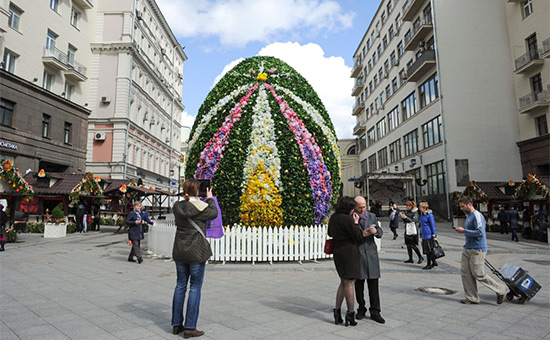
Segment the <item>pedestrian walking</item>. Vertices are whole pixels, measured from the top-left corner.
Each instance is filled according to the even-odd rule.
[[[421,269],[429,270],[438,265],[433,252],[437,238],[436,228],[435,224],[435,220],[432,212],[429,208],[429,204],[426,202],[422,202],[419,204],[420,216],[420,231],[422,240],[422,244],[423,254],[425,254],[427,259],[427,265]]]
[[[500,233],[503,234],[505,233],[508,234],[508,225],[509,217],[505,207],[501,206],[499,212],[497,216],[497,218],[499,221],[501,226]]]
[[[459,233],[463,233],[465,237],[465,244],[462,252],[461,263],[461,274],[465,297],[459,301],[464,304],[480,304],[477,286],[478,281],[495,292],[497,296],[497,304],[501,304],[504,300],[507,288],[505,285],[498,282],[485,273],[485,259],[487,251],[486,228],[486,221],[482,214],[474,208],[472,199],[468,196],[464,196],[458,200],[460,208],[466,215],[466,220],[463,227],[458,227],[454,230]]]
[[[341,306],[344,300],[346,300],[347,310],[345,317],[345,325],[356,326],[354,307],[354,288],[355,280],[361,277],[360,257],[358,244],[362,241],[363,234],[359,226],[359,216],[354,210],[356,206],[356,202],[352,197],[344,196],[339,199],[335,208],[335,213],[330,217],[328,225],[328,235],[333,238],[333,256],[334,262],[340,281],[336,294],[335,308],[333,310],[334,321],[336,325],[344,322],[341,316]]]
[[[6,225],[8,222],[8,217],[5,211],[4,212],[4,207],[1,203],[0,206],[0,251],[5,251],[5,247],[4,247],[6,240]]]
[[[142,252],[140,248],[140,243],[143,238],[142,225],[142,221],[140,213],[141,207],[141,202],[135,202],[132,209],[129,213],[127,217],[125,222],[128,227],[128,239],[131,244],[131,251],[128,258],[128,262],[137,262],[134,258],[135,256],[139,265],[143,262],[142,256]]]
[[[523,232],[522,236],[525,238],[530,239],[532,235],[532,216],[529,207],[526,207],[523,211],[523,217],[522,215],[523,225]]]
[[[206,203],[199,198],[199,182],[194,179],[188,179],[183,184],[184,200],[174,203],[173,211],[177,228],[173,249],[172,257],[176,265],[177,281],[173,296],[172,311],[172,318],[173,334],[178,334],[183,331],[184,338],[204,336],[204,332],[197,329],[202,286],[204,278],[206,261],[212,256],[210,245],[206,238],[206,222],[217,217],[218,212],[212,194],[211,186],[206,189]],[[189,285],[189,292],[185,317],[183,317],[183,310],[188,283]]]
[[[519,214],[513,205],[510,210],[507,212],[509,221],[509,225],[511,230],[512,236],[511,240],[517,242],[519,242],[519,237],[518,239],[517,231],[519,227]]]
[[[403,262],[408,263],[413,263],[413,250],[418,256],[418,264],[422,263],[424,259],[421,254],[418,245],[419,238],[418,237],[418,230],[419,216],[418,209],[414,201],[406,201],[406,212],[400,212],[400,216],[405,224],[405,231],[404,238],[409,258]]]
[[[97,204],[95,204],[92,211],[93,215],[93,221],[92,230],[96,231],[100,231],[100,206]]]
[[[356,206],[355,211],[359,216],[359,225],[363,233],[363,238],[359,245],[361,276],[355,282],[355,291],[358,307],[356,317],[359,320],[364,318],[367,310],[364,294],[366,280],[368,290],[370,307],[369,308],[370,318],[379,323],[386,323],[381,314],[381,310],[379,290],[380,267],[377,247],[374,238],[381,238],[383,234],[382,230],[379,226],[375,215],[367,211],[365,198],[361,196],[355,197]]]
[[[397,230],[399,226],[399,215],[400,211],[395,203],[391,202],[393,203],[390,206],[389,212],[390,219],[389,226],[393,234],[393,240],[397,239],[398,235]]]

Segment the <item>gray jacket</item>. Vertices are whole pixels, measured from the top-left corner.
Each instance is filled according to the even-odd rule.
[[[365,215],[360,215],[359,223],[362,230],[367,229],[370,225],[374,224],[377,230],[377,234],[364,237],[359,246],[361,270],[361,279],[376,279],[380,278],[380,270],[378,252],[374,237],[381,238],[383,234],[382,230],[379,226],[375,214],[370,212],[366,212]]]

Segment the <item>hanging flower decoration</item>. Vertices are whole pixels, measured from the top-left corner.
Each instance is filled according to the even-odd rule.
[[[101,177],[100,176],[96,176],[94,179],[95,182],[97,183],[101,182]]]
[[[513,196],[514,199],[523,199],[527,198],[531,196],[538,195],[542,196],[545,199],[550,199],[550,189],[546,185],[536,178],[536,175],[529,174],[526,180],[522,181],[516,188],[515,192]]]
[[[119,191],[123,193],[126,193],[127,191],[127,186],[124,184],[123,184],[119,187]]]
[[[332,204],[336,202],[338,191],[333,189],[340,187],[341,171],[340,155],[334,128],[326,110],[318,96],[305,79],[287,64],[273,57],[253,57],[243,61],[224,76],[210,92],[200,109],[193,127],[186,157],[185,178],[212,179],[213,190],[218,197],[225,224],[242,223],[247,225],[268,226],[321,223],[326,220]]]
[[[46,176],[46,171],[45,173],[44,169],[40,169],[40,171],[38,173],[38,177],[43,178]]]
[[[475,201],[482,202],[486,204],[488,203],[488,197],[484,191],[473,181],[469,181],[469,184],[468,184],[463,192],[463,196],[469,196]]]
[[[78,202],[79,198],[83,195],[88,196],[100,196],[103,194],[103,190],[99,184],[94,178],[92,173],[87,173],[79,182],[69,193],[69,197],[70,203],[74,204]]]
[[[509,179],[508,185],[511,186],[515,186],[515,183],[513,179],[511,179],[510,181]]]
[[[4,162],[2,167],[2,171],[0,171],[0,180],[1,180],[7,183],[8,188],[17,193],[24,195],[29,195],[34,193],[33,187],[23,178],[23,176],[17,167],[14,167],[12,161],[8,159]]]

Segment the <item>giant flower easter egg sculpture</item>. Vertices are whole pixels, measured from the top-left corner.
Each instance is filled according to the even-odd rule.
[[[241,62],[225,75],[210,92],[201,107],[191,131],[185,172],[186,178],[211,179],[214,192],[218,198],[225,224],[241,223],[245,225],[259,226],[307,225],[323,223],[337,197],[340,184],[340,157],[334,128],[324,106],[316,93],[303,77],[285,62],[273,57],[252,57]]]

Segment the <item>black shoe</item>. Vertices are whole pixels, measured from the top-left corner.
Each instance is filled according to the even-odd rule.
[[[184,328],[183,325],[179,325],[177,326],[173,326],[173,334],[176,335],[182,332],[183,330],[184,332]]]
[[[136,262],[136,260],[132,258],[128,258],[128,262]]]
[[[341,309],[333,309],[333,313],[334,319],[336,325],[343,323],[343,320],[341,316]]]
[[[357,312],[356,316],[356,320],[359,320],[364,319],[366,312],[366,311],[359,309]]]
[[[396,240],[398,236],[396,235],[392,237],[394,238],[391,240]]]
[[[432,269],[432,266],[430,265],[427,265],[421,269],[428,270]]]
[[[505,295],[504,293],[503,295],[497,294],[497,304],[499,304],[499,305],[503,303]]]
[[[438,265],[438,263],[434,260],[432,264],[432,267],[437,267]]]
[[[404,263],[413,263],[415,262],[411,259],[404,261]]]
[[[423,263],[424,259],[423,257],[420,257],[417,263],[419,264]]]
[[[345,318],[345,326],[347,327],[349,322],[350,327],[351,326],[353,326],[357,325],[357,322],[355,320],[355,312],[347,312]]]
[[[140,258],[138,258],[137,262],[139,263],[137,264],[141,264],[143,261],[143,260],[140,256]]]
[[[385,319],[383,319],[379,313],[373,314],[371,312],[371,317],[370,315],[371,320],[372,320],[378,323],[383,324],[385,323]]]
[[[1,249],[0,247],[0,251],[5,251],[5,248],[3,246]]]

